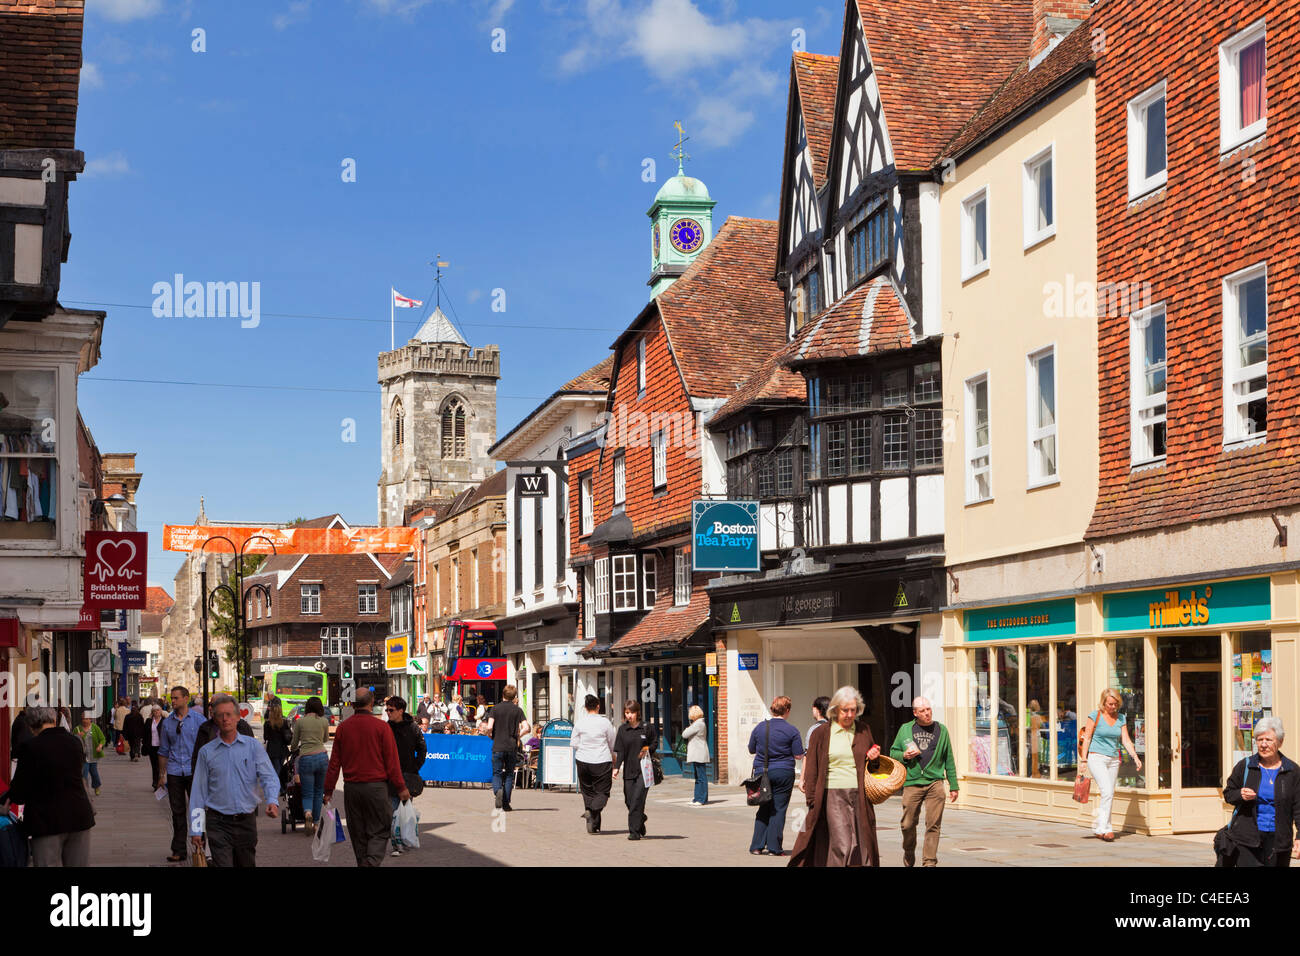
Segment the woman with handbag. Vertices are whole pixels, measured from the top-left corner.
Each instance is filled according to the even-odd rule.
[[[641,764],[642,757],[653,753],[659,741],[654,728],[641,723],[640,704],[634,700],[628,700],[624,707],[625,722],[618,728],[614,745],[614,766],[612,777],[616,779],[623,773],[623,790],[628,813],[629,840],[639,840],[646,835],[646,816],[644,809],[648,792]]]
[[[864,718],[865,704],[859,692],[849,685],[836,690],[829,703],[828,723],[814,729],[799,786],[807,801],[808,812],[791,857],[789,866],[879,866],[879,850],[875,832],[874,808],[863,792],[866,774],[877,769],[881,749],[874,741],[870,728]]]
[[[771,717],[752,731],[748,746],[749,752],[755,755],[753,773],[759,782],[759,793],[770,792],[770,797],[765,799],[760,795],[749,853],[756,855],[786,856],[783,846],[783,828],[796,777],[795,761],[803,758],[805,752],[800,733],[786,718],[793,704],[788,696],[777,696],[770,706]],[[761,779],[767,777],[768,786],[762,787]]]
[[[1300,859],[1300,839],[1295,838],[1300,831],[1300,766],[1281,754],[1280,749],[1284,736],[1282,721],[1275,717],[1264,717],[1256,725],[1253,733],[1258,752],[1238,762],[1229,776],[1223,791],[1223,799],[1236,808],[1226,833],[1227,844],[1221,856],[1224,867],[1289,867],[1291,858]]]
[[[305,829],[309,834],[313,832],[312,824],[321,818],[324,781],[329,760],[326,744],[328,739],[329,725],[321,698],[314,696],[309,698],[304,707],[304,713],[294,722],[289,751],[298,753],[295,771],[295,782],[301,785],[301,796],[305,819],[308,825]]]
[[[1142,767],[1142,763],[1129,736],[1125,715],[1120,712],[1122,697],[1116,689],[1108,687],[1102,693],[1098,709],[1089,714],[1089,723],[1083,731],[1079,762],[1081,775],[1096,780],[1100,794],[1099,804],[1094,820],[1094,835],[1106,842],[1113,842],[1114,836],[1111,818],[1114,794],[1121,762],[1120,746],[1131,755],[1139,773]],[[1086,802],[1087,796],[1084,789],[1081,802]],[[1079,788],[1076,788],[1076,800],[1080,795]]]

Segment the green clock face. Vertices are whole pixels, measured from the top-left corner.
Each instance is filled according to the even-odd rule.
[[[699,249],[703,241],[704,231],[700,223],[693,219],[686,218],[679,220],[673,224],[670,233],[670,240],[673,246],[678,252],[686,254],[692,253]]]
[[[660,227],[658,223],[655,223],[653,228],[652,241],[653,256],[656,261],[660,256],[661,242]]]

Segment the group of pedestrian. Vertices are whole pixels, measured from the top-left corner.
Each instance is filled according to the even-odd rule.
[[[20,717],[24,725],[19,746],[13,751],[16,761],[8,791],[0,794],[0,814],[8,814],[11,805],[23,805],[23,827],[31,839],[31,854],[35,866],[88,866],[90,854],[90,830],[95,826],[95,814],[85,785],[87,740],[93,748],[95,733],[84,734],[80,739],[61,723],[59,709],[48,707],[26,707]],[[96,727],[101,750],[105,739],[102,731]]]
[[[645,806],[649,788],[654,783],[644,780],[642,758],[651,755],[658,746],[658,735],[653,727],[642,723],[639,703],[630,699],[623,707],[624,722],[617,730],[602,712],[601,700],[594,695],[586,695],[583,712],[574,723],[570,739],[573,750],[579,790],[583,800],[587,832],[592,835],[601,832],[602,812],[609,801],[613,781],[622,777],[624,799],[628,816],[628,839],[636,842],[647,835]]]

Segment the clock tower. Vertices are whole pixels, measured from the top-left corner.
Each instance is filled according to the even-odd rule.
[[[681,138],[674,153],[678,161],[678,173],[662,186],[647,214],[651,221],[651,273],[648,283],[654,298],[681,276],[712,238],[712,209],[716,205],[703,181],[687,176],[684,171],[685,154],[681,148]]]

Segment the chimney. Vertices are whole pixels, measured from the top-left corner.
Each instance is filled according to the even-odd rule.
[[[1035,64],[1042,59],[1055,43],[1068,34],[1090,15],[1092,5],[1091,0],[1033,0],[1034,29],[1031,44],[1031,64]]]

